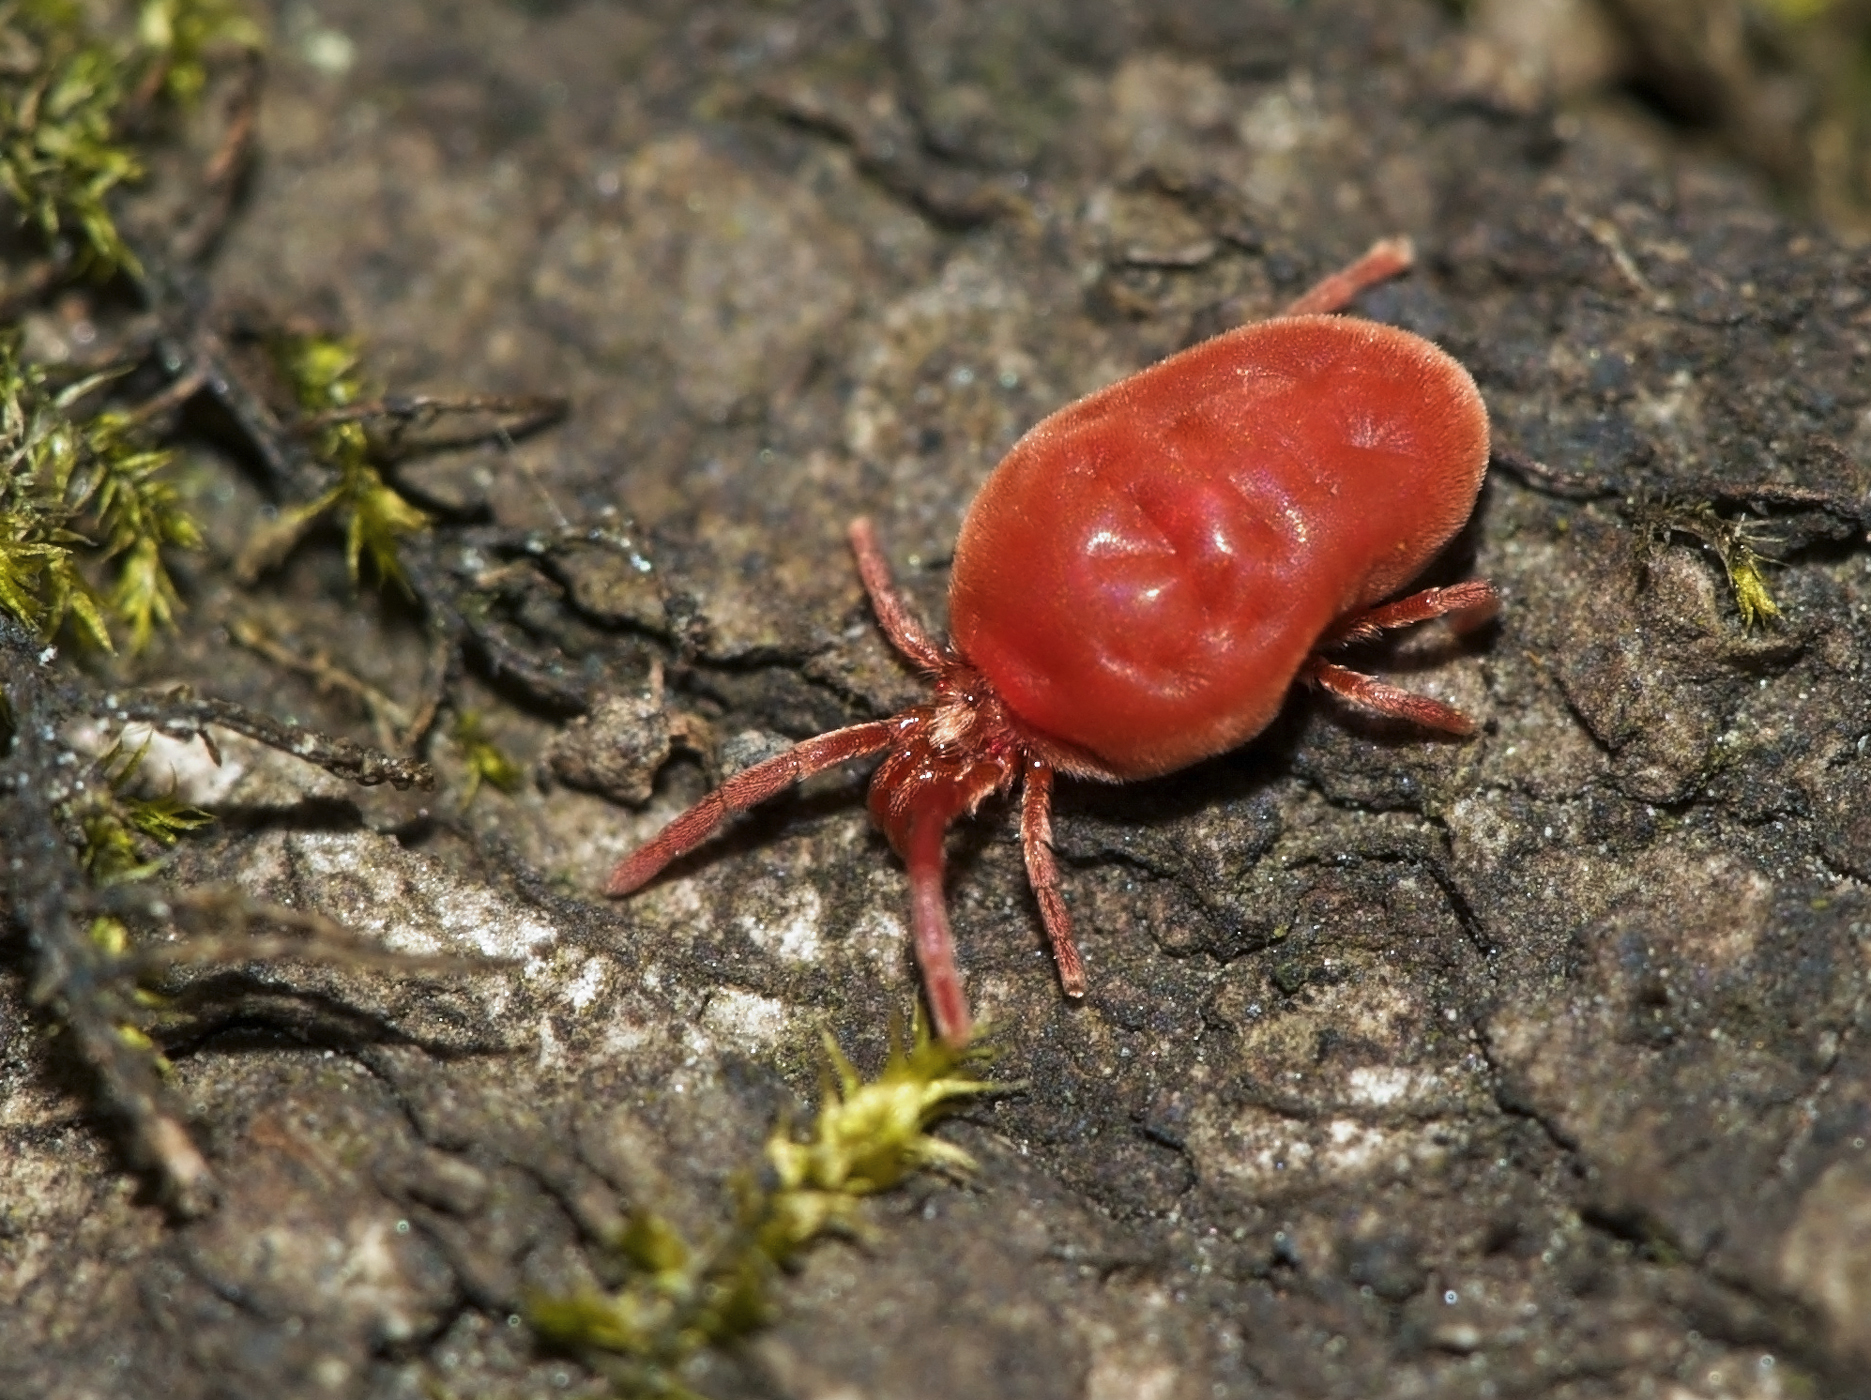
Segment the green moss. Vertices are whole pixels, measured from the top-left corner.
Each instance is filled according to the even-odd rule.
[[[161,90],[176,103],[191,106],[199,97],[207,82],[207,56],[214,48],[232,46],[257,51],[265,47],[264,31],[238,0],[143,0],[137,15],[137,40],[139,48],[161,75]]]
[[[619,1290],[537,1298],[528,1307],[528,1319],[544,1339],[581,1355],[611,1375],[624,1396],[691,1397],[679,1374],[684,1362],[706,1347],[726,1345],[764,1324],[772,1314],[771,1283],[776,1270],[828,1233],[863,1234],[862,1199],[925,1169],[965,1172],[974,1164],[964,1151],[929,1135],[927,1129],[957,1101],[997,1088],[973,1072],[980,1051],[958,1051],[933,1040],[920,1023],[910,1044],[894,1043],[879,1076],[863,1081],[829,1036],[825,1042],[829,1065],[824,1098],[809,1134],[801,1138],[782,1121],[765,1145],[765,1171],[746,1170],[735,1179],[735,1222],[712,1247],[696,1248],[668,1221],[648,1210],[634,1214],[614,1243],[631,1276]]]
[[[467,768],[467,776],[460,802],[463,809],[470,805],[483,782],[505,792],[515,791],[523,780],[524,770],[485,734],[479,711],[468,710],[460,713],[452,730],[451,737]]]
[[[176,799],[173,793],[152,797],[126,796],[148,748],[147,743],[129,755],[114,747],[97,761],[93,771],[101,781],[78,785],[70,802],[72,819],[85,836],[80,859],[85,870],[98,882],[135,880],[154,872],[159,862],[151,858],[189,832],[211,823],[210,814]]]
[[[125,21],[121,35],[93,23],[91,11],[69,0],[17,0],[0,7],[0,50],[13,60],[0,83],[0,187],[21,223],[37,230],[52,250],[69,238],[73,266],[105,277],[120,269],[140,277],[140,263],[121,235],[108,205],[115,191],[142,178],[145,163],[124,133],[127,116],[157,94],[176,102],[193,102],[207,82],[206,56],[212,48],[231,45],[256,50],[264,43],[259,28],[235,0],[143,0],[130,24],[123,8],[104,16]]]
[[[164,559],[165,550],[200,548],[200,530],[184,510],[167,475],[175,453],[149,445],[129,415],[108,411],[83,416],[72,411],[102,381],[91,378],[56,392],[43,368],[20,362],[18,333],[0,331],[0,606],[50,639],[69,618],[84,639],[107,650],[112,648],[107,612],[128,627],[132,648],[143,649],[156,627],[171,625],[180,603]],[[115,574],[106,592],[95,592],[82,567],[87,560]]]
[[[410,592],[398,555],[398,541],[428,527],[428,517],[386,484],[374,464],[368,432],[360,421],[339,419],[318,426],[313,444],[319,457],[338,472],[338,483],[316,500],[281,513],[278,531],[294,539],[325,513],[335,512],[344,523],[347,561],[353,582],[359,580],[361,559],[368,554],[376,577]],[[356,344],[333,336],[286,336],[274,341],[275,358],[302,411],[314,418],[357,406],[374,396],[362,373]]]
[[[164,562],[164,549],[197,550],[203,545],[198,523],[182,508],[179,495],[167,474],[176,454],[170,450],[139,446],[135,426],[127,415],[104,411],[89,421],[86,429],[89,476],[83,481],[85,508],[97,525],[103,559],[113,562],[116,576],[109,595],[109,608],[129,629],[132,650],[142,651],[156,627],[171,627],[181,603]]]
[[[159,129],[147,119],[153,101],[192,101],[206,83],[206,56],[217,47],[259,48],[262,33],[237,0],[144,0],[139,4],[82,6],[70,0],[16,0],[0,5],[0,208],[44,239],[57,278],[73,272],[142,276],[141,265],[113,219],[110,202],[120,188],[141,178],[145,165],[131,138]],[[85,641],[110,649],[109,617],[127,627],[131,648],[145,648],[155,630],[172,622],[180,602],[165,562],[165,550],[199,547],[200,535],[165,476],[174,454],[147,440],[134,416],[113,410],[81,415],[77,406],[108,378],[57,388],[42,368],[21,363],[18,331],[0,329],[0,605],[49,638],[69,619]],[[87,580],[87,562],[106,568],[109,580],[96,590]]]
[[[1721,557],[1743,625],[1748,628],[1777,619],[1781,615],[1765,584],[1760,557],[1744,543],[1738,543],[1736,547]]]
[[[73,499],[86,436],[47,387],[42,370],[19,363],[19,335],[0,333],[0,605],[45,637],[54,634],[68,615],[93,642],[108,648],[110,639],[98,601],[78,568],[76,551],[89,542],[73,528],[79,514]]]
[[[117,186],[140,179],[144,166],[131,147],[116,137],[115,129],[131,72],[123,57],[87,29],[76,6],[55,0],[30,0],[5,10],[3,37],[36,57],[21,81],[0,83],[0,187],[16,206],[18,220],[37,229],[50,246],[67,233],[81,240],[78,262],[106,276],[120,267],[137,273],[137,261],[121,238],[106,202]]]

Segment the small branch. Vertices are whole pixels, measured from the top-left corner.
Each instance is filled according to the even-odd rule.
[[[176,376],[165,388],[126,412],[123,418],[127,426],[142,427],[167,414],[178,410],[205,387],[207,382],[206,374],[196,367],[190,367],[186,372]]]
[[[334,664],[326,653],[318,651],[307,658],[274,637],[259,621],[244,617],[231,624],[229,631],[234,641],[284,669],[308,677],[321,692],[338,691],[356,697],[370,717],[380,746],[387,750],[403,747],[398,735],[405,735],[412,726],[410,711],[383,692]]]
[[[560,396],[530,395],[469,394],[454,396],[426,395],[399,395],[337,408],[298,420],[294,430],[303,436],[339,424],[390,420],[390,440],[386,447],[393,457],[457,450],[489,444],[507,446],[561,420],[569,410],[569,401]],[[423,428],[442,418],[477,414],[512,419],[479,432],[413,442],[404,441],[402,434]]]
[[[175,297],[152,292],[152,308],[161,314],[165,327],[158,341],[159,354],[178,376],[194,378],[227,411],[258,458],[270,488],[282,500],[312,501],[328,490],[335,476],[296,435],[283,424],[263,397],[246,383],[222,334],[205,324],[196,311]]]
[[[1570,500],[1627,499],[1666,494],[1675,500],[1696,500],[1723,506],[1749,506],[1761,510],[1816,511],[1840,521],[1844,525],[1864,529],[1871,506],[1852,493],[1778,481],[1730,482],[1700,478],[1688,478],[1650,485],[1606,475],[1565,473],[1511,449],[1497,448],[1491,452],[1490,466],[1507,470],[1531,488],[1551,496]]]
[[[434,787],[435,776],[429,765],[414,759],[400,757],[341,738],[334,738],[299,725],[287,723],[226,700],[177,698],[136,699],[122,706],[115,717],[137,723],[145,723],[175,737],[203,737],[201,730],[210,725],[226,728],[322,768],[335,775],[368,787],[386,782],[399,789]]]
[[[0,287],[0,321],[12,322],[28,307],[40,301],[48,291],[71,275],[72,263],[70,258],[48,255],[33,262],[25,274],[11,285]]]
[[[429,732],[454,680],[458,677],[460,656],[459,637],[442,625],[432,624],[432,640],[421,689],[421,697],[403,732],[401,746],[408,752],[415,752]]]
[[[239,82],[228,102],[228,127],[218,148],[204,168],[200,207],[195,219],[170,241],[170,254],[179,264],[199,263],[213,251],[232,216],[241,190],[242,178],[251,162],[261,98],[266,74],[264,55],[258,50],[248,48]]]
[[[552,664],[538,660],[507,637],[507,629],[498,623],[478,598],[472,581],[463,581],[438,558],[443,542],[433,536],[409,541],[402,556],[409,582],[441,632],[474,645],[491,679],[516,683],[537,701],[552,708],[581,714],[592,706],[588,692],[568,676],[553,673]],[[460,549],[462,541],[456,540],[445,547]]]
[[[1527,485],[1546,494],[1566,499],[1583,500],[1616,498],[1628,494],[1626,487],[1606,477],[1577,475],[1559,471],[1518,452],[1495,447],[1490,456],[1490,466],[1506,469]]]
[[[159,901],[143,901],[142,914],[165,918],[191,935],[171,942],[140,946],[124,957],[129,974],[140,980],[153,973],[189,963],[229,964],[285,958],[334,966],[375,968],[393,972],[459,974],[514,966],[514,959],[446,954],[408,954],[380,948],[327,916],[253,899],[233,887],[209,887],[163,895]],[[252,924],[271,926],[280,931],[271,935],[248,932]]]
[[[771,83],[750,94],[746,104],[752,112],[837,141],[848,148],[861,172],[941,226],[958,232],[1012,217],[1029,225],[1038,223],[1031,200],[1009,181],[942,166],[924,154],[925,146],[904,113],[895,120],[875,118],[858,104],[844,102],[807,82]]]

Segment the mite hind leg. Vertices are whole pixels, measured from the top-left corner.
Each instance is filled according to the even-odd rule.
[[[1490,582],[1472,579],[1452,586],[1426,589],[1372,609],[1339,620],[1321,636],[1317,649],[1376,639],[1385,632],[1447,615],[1458,630],[1465,631],[1491,618],[1499,607],[1500,597]]]
[[[1070,918],[1058,886],[1058,871],[1051,845],[1050,811],[1053,771],[1047,764],[1031,761],[1027,762],[1022,799],[1021,838],[1030,884],[1036,897],[1054,957],[1063,991],[1073,998],[1083,997],[1087,989],[1086,974],[1072,931]]]
[[[1440,701],[1387,684],[1373,677],[1314,657],[1302,671],[1301,678],[1333,693],[1364,710],[1381,715],[1403,719],[1427,728],[1466,738],[1475,732],[1475,722],[1466,713]]]
[[[1448,615],[1459,628],[1472,627],[1492,616],[1499,606],[1499,595],[1489,582],[1474,580],[1446,587],[1427,589],[1341,620],[1321,638],[1320,648],[1375,639],[1383,632]],[[1300,672],[1300,679],[1328,690],[1360,708],[1374,713],[1404,719],[1422,726],[1461,737],[1471,736],[1476,728],[1473,719],[1453,706],[1388,684],[1370,676],[1330,662],[1315,652]]]

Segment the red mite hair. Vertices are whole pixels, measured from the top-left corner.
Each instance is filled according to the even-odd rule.
[[[1394,327],[1322,314],[1410,264],[1408,244],[1387,241],[1273,318],[1206,341],[1058,411],[1024,435],[990,477],[964,519],[950,583],[951,644],[933,643],[899,596],[868,520],[849,529],[858,569],[884,633],[934,683],[934,699],[891,718],[827,733],[734,776],[614,869],[608,892],[628,895],[739,812],[817,770],[884,749],[868,805],[909,871],[914,945],[938,1034],[959,1046],[971,1032],[942,895],[947,825],[1021,780],[1023,853],[1066,993],[1080,997],[1087,987],[1049,844],[1053,773],[1118,782],[1168,772],[1247,742],[1274,718],[1295,678],[1320,685],[1365,708],[1461,736],[1474,727],[1460,711],[1325,661],[1322,649],[1448,613],[1492,609],[1496,595],[1483,581],[1430,590],[1378,607],[1431,561],[1471,514],[1489,458],[1488,418],[1470,375],[1435,345]]]

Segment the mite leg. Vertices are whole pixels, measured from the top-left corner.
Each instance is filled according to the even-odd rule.
[[[1431,588],[1339,621],[1321,637],[1320,648],[1374,639],[1386,631],[1451,614],[1466,618],[1470,625],[1492,614],[1500,603],[1498,594],[1487,581],[1474,580],[1444,588]],[[1315,652],[1300,672],[1300,679],[1328,690],[1355,705],[1380,714],[1405,719],[1425,727],[1465,737],[1474,733],[1474,722],[1467,715],[1447,704],[1389,685],[1374,678],[1328,662]]]
[[[904,853],[911,890],[913,946],[937,1034],[942,1041],[955,1049],[965,1046],[971,1034],[971,1018],[961,986],[943,892],[945,819],[924,816],[912,818]]]
[[[877,541],[874,529],[868,518],[858,518],[848,527],[848,537],[855,556],[859,573],[881,628],[896,648],[923,670],[933,673],[941,670],[943,662],[941,651],[929,638],[894,584],[888,563]]]
[[[1320,648],[1358,641],[1375,640],[1382,632],[1451,614],[1459,614],[1458,623],[1473,626],[1492,616],[1499,606],[1499,595],[1489,582],[1472,579],[1449,587],[1427,589],[1373,609],[1342,619],[1321,636]]]
[[[1379,714],[1408,720],[1424,727],[1463,737],[1474,734],[1475,722],[1462,711],[1434,699],[1389,685],[1370,676],[1327,662],[1314,655],[1301,670],[1300,678],[1310,684],[1316,684],[1359,707]]]
[[[1037,899],[1064,993],[1074,998],[1083,997],[1087,986],[1083,965],[1072,932],[1070,918],[1058,886],[1058,872],[1051,844],[1050,804],[1054,770],[1045,764],[1029,761],[1026,768],[1022,810],[1021,835],[1030,884]]]
[[[1357,261],[1320,281],[1284,308],[1280,314],[1287,316],[1338,311],[1344,308],[1361,291],[1409,269],[1414,262],[1414,249],[1409,239],[1400,237],[1378,241]]]
[[[612,896],[627,895],[643,886],[671,862],[701,844],[730,817],[761,802],[785,788],[831,766],[887,748],[895,733],[892,721],[876,721],[844,728],[806,740],[775,756],[738,773],[673,820],[660,834],[621,861],[612,872],[605,891]]]

